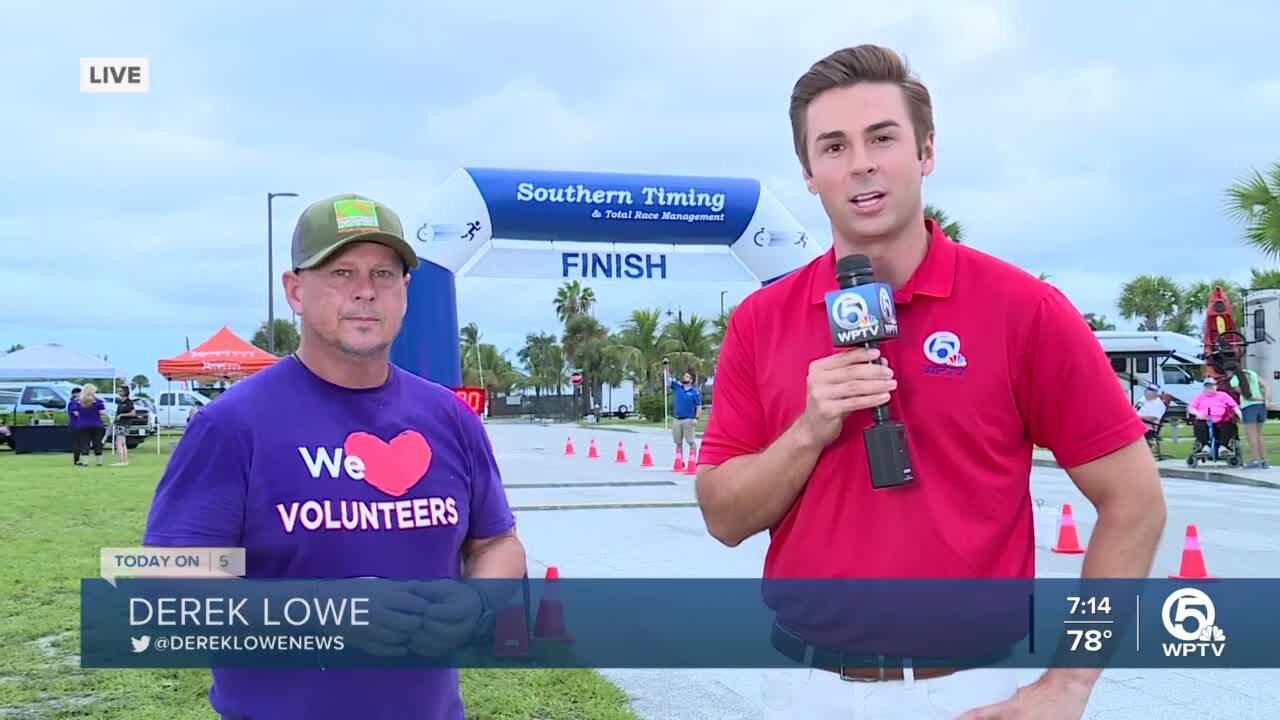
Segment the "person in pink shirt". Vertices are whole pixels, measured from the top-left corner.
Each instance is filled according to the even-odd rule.
[[[1213,378],[1205,377],[1203,384],[1203,392],[1195,397],[1188,406],[1188,414],[1194,418],[1194,430],[1198,451],[1209,444],[1209,435],[1208,422],[1214,423],[1215,442],[1217,446],[1226,446],[1235,441],[1237,431],[1235,419],[1243,420],[1241,409],[1235,399],[1228,392],[1219,391],[1217,381]]]

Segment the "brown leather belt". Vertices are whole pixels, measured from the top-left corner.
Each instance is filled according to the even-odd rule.
[[[928,658],[915,658],[892,656],[854,655],[816,646],[791,633],[775,622],[771,635],[772,644],[781,653],[805,666],[838,674],[842,679],[853,682],[871,682],[904,681],[907,667],[911,669],[913,679],[923,680],[947,676],[960,671],[997,663],[1009,653],[1007,649],[981,661],[958,666],[940,663],[932,664]]]
[[[818,669],[838,674],[843,680],[866,682],[905,681],[905,669],[898,667],[860,667],[856,668],[846,667],[815,667]],[[955,673],[966,668],[941,668],[923,667],[912,671],[913,679],[920,680],[944,677]]]

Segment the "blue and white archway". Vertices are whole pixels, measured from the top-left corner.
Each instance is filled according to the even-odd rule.
[[[403,214],[405,229],[423,261],[410,283],[408,312],[391,360],[411,372],[453,388],[461,385],[456,277],[553,280],[631,279],[655,284],[689,282],[770,282],[798,268],[829,248],[828,241],[810,235],[757,179],[484,168],[458,169],[430,194],[424,207]]]

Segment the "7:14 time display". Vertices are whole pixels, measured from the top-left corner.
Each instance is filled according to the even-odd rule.
[[[1096,597],[1089,597],[1083,598],[1076,596],[1069,596],[1067,599],[1070,604],[1070,608],[1069,612],[1071,615],[1084,614],[1088,615],[1103,614],[1110,614],[1111,608],[1109,597],[1104,596],[1100,598]]]

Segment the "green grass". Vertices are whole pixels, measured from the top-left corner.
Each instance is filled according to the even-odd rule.
[[[130,453],[130,467],[72,467],[69,455],[20,455],[0,450],[0,540],[4,561],[0,565],[0,715],[53,720],[92,717],[99,720],[203,720],[214,716],[207,703],[209,672],[203,669],[149,670],[80,669],[79,665],[79,579],[98,576],[99,548],[110,546],[137,546],[153,491],[168,455],[157,455],[151,440]],[[634,720],[625,694],[594,671],[571,669],[531,669],[527,670],[462,670],[462,691],[472,719],[479,720]]]

